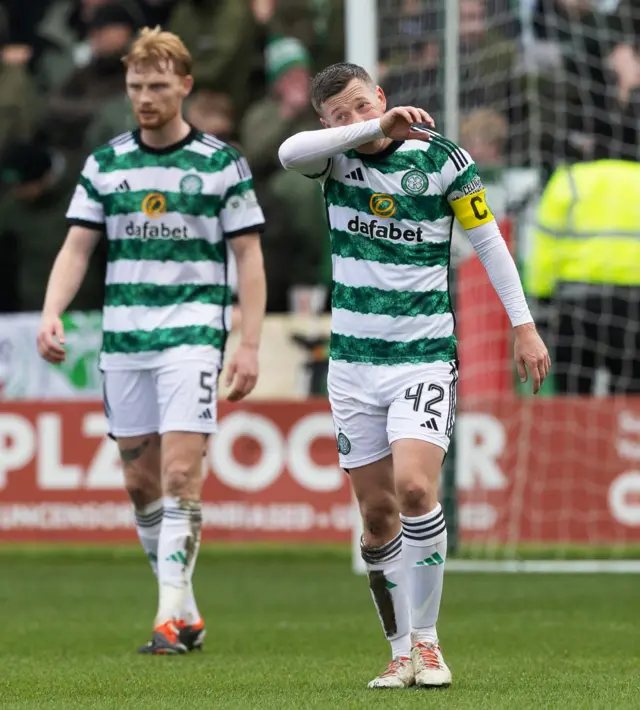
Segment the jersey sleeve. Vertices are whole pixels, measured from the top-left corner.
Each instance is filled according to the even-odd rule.
[[[248,163],[242,155],[235,154],[229,166],[225,168],[225,191],[222,197],[222,204],[219,216],[224,235],[228,239],[257,232],[263,232],[265,224],[264,216],[258,201],[254,188],[252,176]]]
[[[467,230],[482,226],[494,221],[494,217],[486,201],[484,188],[475,163],[468,152],[453,143],[448,143],[444,149],[448,157],[442,168],[441,175],[443,192],[462,227]]]
[[[83,226],[93,229],[104,229],[105,220],[103,203],[97,185],[99,173],[99,167],[95,158],[92,154],[86,161],[67,211],[66,217],[69,224]]]
[[[485,199],[485,190],[473,159],[464,149],[444,139],[440,139],[440,144],[442,190],[456,217],[466,232],[484,268],[510,319],[512,326],[516,327],[533,321],[526,301],[517,267],[501,234],[497,223]]]

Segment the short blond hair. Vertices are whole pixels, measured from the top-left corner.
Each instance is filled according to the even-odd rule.
[[[159,68],[164,68],[167,64],[171,65],[175,73],[181,76],[191,75],[193,61],[190,53],[180,38],[175,34],[162,30],[159,25],[154,28],[145,27],[141,30],[130,48],[129,52],[122,59],[126,68],[137,65],[149,65]]]

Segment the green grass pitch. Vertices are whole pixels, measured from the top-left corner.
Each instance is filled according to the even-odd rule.
[[[368,691],[365,684],[384,667],[388,653],[364,580],[351,574],[347,550],[280,550],[273,548],[203,548],[196,575],[196,592],[209,629],[205,651],[175,658],[137,656],[134,648],[148,640],[156,599],[154,581],[141,552],[134,548],[114,551],[51,551],[19,547],[0,549],[0,709],[73,709],[77,708],[154,710],[192,708],[302,709],[311,708],[460,708],[471,709],[578,708],[640,708],[640,580],[637,576],[447,574],[439,632],[455,683],[446,691]]]

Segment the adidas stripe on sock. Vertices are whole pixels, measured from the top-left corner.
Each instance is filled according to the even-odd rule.
[[[402,551],[405,572],[407,577],[410,606],[411,627],[418,641],[437,642],[436,624],[438,617],[442,594],[444,571],[447,549],[447,537],[446,524],[440,503],[433,510],[423,516],[413,517],[401,515],[402,531]]]

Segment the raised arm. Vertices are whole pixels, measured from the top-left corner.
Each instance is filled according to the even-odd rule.
[[[280,161],[285,168],[295,170],[309,177],[316,178],[323,177],[329,169],[331,157],[371,142],[388,139],[402,140],[413,139],[429,141],[430,137],[426,131],[416,128],[417,124],[435,125],[432,117],[422,109],[411,107],[394,107],[378,118],[342,126],[298,133],[285,141],[281,146],[279,152]]]
[[[362,122],[340,127],[301,132],[287,139],[281,146],[279,150],[279,158],[284,168],[300,172],[310,177],[314,177],[322,175],[328,167],[329,158],[371,141],[386,138],[380,124],[380,118]]]

